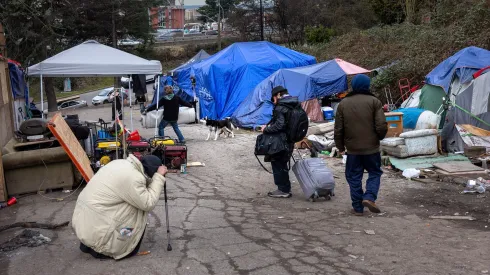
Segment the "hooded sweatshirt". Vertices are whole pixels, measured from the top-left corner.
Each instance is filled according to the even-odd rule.
[[[161,98],[159,100],[158,106],[164,108],[163,115],[163,120],[171,122],[175,122],[178,121],[179,113],[179,109],[180,105],[182,105],[190,108],[194,107],[191,104],[181,99],[179,96],[172,93],[173,94],[169,94],[165,95]],[[149,112],[156,109],[156,105],[150,105],[152,106],[148,107],[147,112]]]
[[[385,138],[387,131],[387,122],[382,107],[382,103],[370,91],[370,79],[365,75],[356,75],[352,81],[352,92],[347,95],[341,102],[338,107],[335,118],[335,127],[334,136],[336,147],[341,151],[347,150],[347,153],[353,155],[367,155],[379,153],[380,140]]]

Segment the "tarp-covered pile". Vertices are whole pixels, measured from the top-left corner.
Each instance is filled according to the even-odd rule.
[[[259,83],[276,71],[282,68],[291,68],[315,64],[316,61],[314,57],[301,53],[267,42],[246,42],[242,43],[236,43],[203,61],[195,64],[191,66],[191,75],[194,75],[196,79],[196,93],[200,103],[201,117],[207,117],[215,119],[223,119],[232,115],[239,105],[256,86]]]
[[[289,69],[283,69],[279,70],[261,82],[247,98],[243,101],[233,115],[233,122],[240,127],[249,128],[259,125],[265,124],[271,120],[273,106],[271,100],[271,92],[273,88],[280,85],[285,87],[292,96],[297,96],[301,102],[334,94],[346,91],[348,89],[347,80],[347,75],[368,73],[369,71],[340,59],[335,59],[329,61],[304,67]]]

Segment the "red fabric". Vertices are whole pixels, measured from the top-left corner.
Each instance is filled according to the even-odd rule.
[[[324,121],[324,117],[322,111],[321,112],[321,107],[317,99],[312,99],[301,103],[302,108],[304,109],[311,121],[317,122]]]
[[[474,74],[473,73],[473,78],[475,79],[482,75],[486,70],[490,70],[490,66],[487,67],[480,70]]]

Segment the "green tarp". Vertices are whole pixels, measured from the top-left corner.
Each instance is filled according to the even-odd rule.
[[[425,84],[421,90],[419,108],[431,111],[437,114],[438,110],[442,110],[441,106],[443,105],[443,98],[447,96],[445,92],[441,87]],[[441,115],[440,129],[443,126],[446,112],[445,111],[439,115]]]
[[[410,168],[423,169],[432,168],[434,163],[439,163],[451,161],[461,161],[471,163],[468,158],[462,155],[450,154],[447,156],[427,156],[407,158],[403,159],[390,156],[390,161],[393,166],[398,169],[403,171],[404,170]]]
[[[435,113],[437,113],[437,112],[443,103],[443,97],[446,97],[446,94],[442,88],[440,87],[426,84],[421,90],[419,108],[431,111]]]

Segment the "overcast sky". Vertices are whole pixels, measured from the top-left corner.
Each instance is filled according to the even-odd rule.
[[[203,5],[205,4],[205,0],[184,0],[184,4],[187,5]]]

